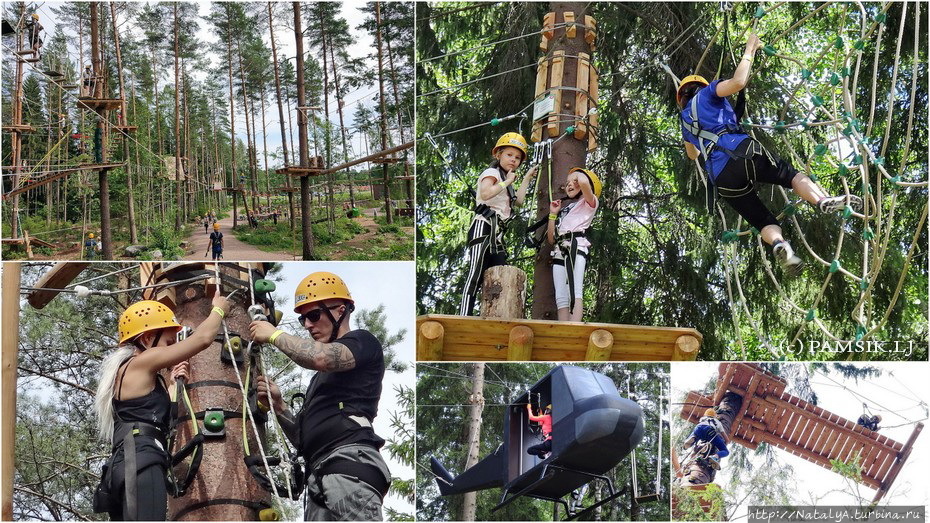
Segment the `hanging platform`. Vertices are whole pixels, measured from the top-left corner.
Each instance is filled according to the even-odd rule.
[[[405,159],[401,158],[395,157],[381,156],[383,157],[378,157],[370,159],[370,163],[379,164],[391,164],[401,162]]]
[[[688,328],[660,327],[537,320],[506,320],[494,318],[441,315],[423,315],[417,318],[417,359],[423,361],[506,361],[512,359],[544,361],[690,361],[697,357],[703,337],[697,330]],[[516,358],[517,354],[527,350],[528,344],[531,358]]]
[[[28,133],[35,132],[35,127],[25,124],[19,124],[17,125],[2,125],[2,131],[9,132]]]
[[[54,181],[65,177],[76,172],[85,170],[106,171],[124,166],[126,163],[108,163],[104,164],[82,164],[76,167],[48,173],[41,178],[35,179],[23,186],[12,190],[3,194],[3,199],[7,199],[22,193],[48,184]]]
[[[138,128],[137,126],[119,125],[112,125],[111,129],[113,133],[121,133],[119,134],[127,133],[131,133],[136,132]]]
[[[276,174],[282,174],[301,177],[306,176],[317,176],[323,174],[323,169],[318,167],[297,167],[291,166],[282,168],[276,169]]]
[[[64,74],[58,71],[52,70],[45,70],[47,71],[42,71],[42,74],[54,80],[54,79],[63,78]]]
[[[93,98],[85,97],[83,98],[78,98],[77,103],[77,107],[80,109],[87,109],[97,111],[102,111],[118,109],[122,106],[123,101],[119,99]]]
[[[763,441],[829,469],[833,468],[830,460],[849,462],[859,455],[862,468],[862,483],[877,490],[873,502],[877,502],[887,493],[910,454],[914,442],[922,430],[923,424],[918,422],[906,443],[902,444],[789,394],[785,393],[786,381],[755,365],[744,363],[720,363],[719,378],[713,397],[708,397],[694,391],[689,392],[681,413],[681,417],[696,425],[707,407],[718,404],[726,392],[738,393],[743,399],[740,410],[735,416],[729,432],[729,440],[754,450]]]

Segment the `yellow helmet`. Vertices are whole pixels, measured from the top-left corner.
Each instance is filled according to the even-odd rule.
[[[699,75],[690,75],[682,79],[678,87],[676,94],[676,98],[677,102],[680,106],[682,102],[681,97],[683,88],[690,84],[697,83],[706,86],[710,83],[703,77]]]
[[[89,233],[88,236],[88,238],[93,239],[95,237],[94,233]]]
[[[39,20],[39,15],[35,13],[34,13],[31,15],[34,20],[37,21]]]
[[[166,328],[182,329],[182,327],[175,318],[173,311],[161,303],[153,300],[143,300],[129,306],[121,315],[118,323],[119,331],[119,343],[124,343],[145,332]]]
[[[354,303],[349,291],[343,280],[336,274],[321,271],[313,273],[304,278],[298,285],[295,291],[295,300],[294,311],[298,313],[300,308],[304,305],[329,299],[343,299],[348,301]]]
[[[213,224],[213,228],[216,230],[219,230],[220,228],[220,226],[218,222],[217,222]]]
[[[716,418],[717,416],[717,412],[712,408],[707,408],[704,414],[705,417],[709,417]]]
[[[569,170],[569,174],[576,171],[579,171],[585,174],[589,179],[596,197],[600,198],[602,190],[602,183],[599,178],[592,170],[581,167],[575,167]]]
[[[501,136],[492,150],[492,155],[496,154],[500,148],[509,146],[519,149],[523,154],[523,159],[525,160],[527,153],[528,145],[523,136],[515,132],[509,132]]]

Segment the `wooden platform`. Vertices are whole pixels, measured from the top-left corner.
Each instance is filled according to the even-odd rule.
[[[78,171],[89,170],[105,171],[116,168],[122,167],[126,163],[109,163],[105,164],[82,164],[76,167],[54,172],[49,175],[3,194],[3,199],[7,199],[22,193],[50,183],[54,181],[65,177]]]
[[[121,99],[89,98],[78,98],[77,105],[79,109],[87,109],[96,111],[103,110],[112,110],[120,108],[123,102]]]
[[[35,128],[27,124],[11,125],[3,125],[1,130],[8,132],[13,132],[26,133],[35,132]]]
[[[490,318],[443,315],[425,315],[417,317],[417,359],[421,361],[610,361],[676,361],[693,360],[697,357],[703,337],[696,329],[536,320],[506,320]]]
[[[323,174],[323,169],[319,167],[300,167],[291,166],[280,168],[275,170],[275,174],[283,174],[293,176],[317,176]]]
[[[377,157],[379,158],[374,158],[368,161],[374,164],[390,164],[402,162],[405,159],[396,157]]]
[[[131,133],[136,132],[138,128],[137,126],[119,125],[112,125],[111,128],[111,132],[116,133]]]
[[[721,363],[719,367],[719,379],[713,397],[707,397],[695,391],[689,392],[680,416],[690,422],[697,423],[708,406],[717,405],[726,392],[736,393],[743,398],[741,409],[735,417],[729,433],[729,440],[752,449],[765,442],[829,469],[833,468],[829,460],[852,461],[857,454],[861,457],[862,483],[877,490],[873,503],[879,501],[889,489],[909,456],[914,442],[922,430],[923,424],[918,422],[906,443],[902,444],[789,394],[785,393],[785,380],[769,373],[756,365],[744,363]]]

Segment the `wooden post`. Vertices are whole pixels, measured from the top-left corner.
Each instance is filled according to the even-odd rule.
[[[13,486],[15,451],[16,397],[20,307],[21,262],[4,262],[2,266],[2,394],[0,394],[0,422],[2,426],[0,437],[4,443],[2,447],[2,521],[13,521]]]
[[[22,22],[25,18],[25,2],[19,1],[19,22],[17,29],[17,52],[14,56],[16,60],[16,71],[14,79],[14,88],[12,94],[11,121],[15,129],[22,125],[23,81],[23,70],[24,58],[20,53],[24,51],[23,42],[23,26]],[[13,189],[16,189],[19,185],[22,168],[22,157],[21,153],[22,141],[21,131],[15,130],[11,133],[10,144],[12,157],[11,161],[13,168]],[[12,198],[11,227],[11,238],[19,238],[19,194],[14,194]]]
[[[677,338],[675,342],[675,347],[672,354],[672,361],[693,361],[695,360],[700,348],[700,342],[696,337],[688,335],[682,335]]]
[[[212,505],[189,511],[177,519],[176,514],[204,501],[226,499],[270,503],[271,494],[260,487],[245,465],[242,433],[244,427],[249,439],[250,450],[255,455],[259,453],[251,421],[227,415],[225,419],[225,437],[205,440],[202,461],[198,474],[185,495],[179,498],[168,498],[170,519],[195,520],[258,521],[258,514],[255,509],[232,503]],[[208,408],[221,408],[242,413],[242,397],[233,365],[221,361],[221,351],[227,351],[220,342],[214,341],[210,347],[191,358],[188,390],[194,410],[200,412]],[[211,313],[211,300],[216,281],[204,280],[165,289],[146,291],[145,299],[154,299],[172,307],[179,323],[196,329]],[[170,266],[167,270],[157,265],[141,272],[141,284],[172,281],[172,272],[203,268],[211,271],[214,267],[212,263],[192,263]],[[246,344],[249,338],[248,326],[251,321],[246,310],[247,305],[240,301],[234,303],[225,320],[231,336],[237,333]],[[251,267],[254,280],[264,276],[263,264],[258,263],[242,263],[242,269],[224,265],[220,266],[223,294],[231,292],[226,276],[248,282],[247,268]],[[183,446],[191,436],[190,423],[183,420],[179,423],[177,448]],[[258,423],[261,438],[266,450],[264,424]],[[244,362],[238,364],[238,370],[245,381]],[[254,364],[249,373],[252,379],[258,374]],[[180,416],[187,415],[186,408],[181,406]]]
[[[304,78],[304,64],[303,35],[301,23],[301,2],[293,2],[294,26],[296,45],[297,102],[298,110],[298,133],[300,168],[309,168],[309,158],[307,146],[307,117],[302,108],[306,108],[306,102]],[[313,260],[314,252],[312,225],[310,211],[311,200],[308,176],[302,176],[300,181],[301,185],[301,213],[302,235],[302,259],[307,260]]]
[[[120,97],[122,101],[120,113],[121,119],[121,123],[118,119],[118,125],[125,127],[120,131],[127,134],[130,132],[128,126],[128,115],[124,79],[122,65],[122,60],[116,9],[116,3],[109,3],[114,43],[120,93]],[[134,244],[138,243],[138,238],[135,217],[135,209],[133,187],[132,173],[127,167],[126,171],[127,179],[128,216],[130,237],[130,243]],[[129,140],[125,135],[122,141],[123,161],[129,161]]]
[[[518,268],[513,266],[496,266],[488,269],[484,272],[480,305],[481,316],[505,319],[521,319],[525,317],[524,311],[526,294],[526,274]]]
[[[508,361],[530,361],[532,357],[534,334],[531,328],[521,325],[517,325],[510,330],[508,352],[507,357]]]
[[[425,361],[439,361],[443,359],[444,328],[441,323],[434,321],[427,321],[422,323],[418,330],[417,339],[417,359]]]
[[[553,58],[549,66],[550,79],[548,84],[554,94],[556,103],[552,114],[545,121],[547,132],[541,134],[555,139],[563,135],[569,127],[577,123],[562,115],[576,115],[576,95],[575,87],[587,90],[588,85],[578,85],[578,56],[585,54],[593,61],[591,44],[585,38],[586,31],[574,31],[574,38],[568,36],[566,28],[562,27],[547,32],[547,46]],[[565,184],[569,168],[585,166],[589,139],[578,140],[573,134],[558,139],[552,147],[552,173],[541,173],[537,201],[536,216],[546,216],[549,208],[549,181],[551,177],[553,200],[566,195],[557,188]],[[539,249],[534,266],[532,319],[557,320],[553,281],[551,275],[551,250]],[[554,14],[553,18],[544,20],[549,28],[566,21],[566,13],[571,13],[567,19],[586,20],[586,10],[590,4],[581,2],[556,2],[550,2],[550,9]],[[573,90],[556,89],[565,86]]]
[[[483,390],[485,363],[479,362],[474,364],[474,371],[472,377],[472,391],[468,401],[471,405],[468,432],[468,450],[464,470],[468,470],[478,462],[480,446],[481,426],[482,414],[485,401],[483,394]],[[476,513],[477,492],[473,491],[464,494],[461,521],[474,521]]]
[[[597,329],[590,334],[585,359],[587,361],[606,361],[610,359],[611,354],[614,341],[614,337],[609,331],[602,329]]]
[[[387,117],[384,86],[383,62],[381,38],[381,27],[380,2],[375,2],[376,28],[376,41],[378,61],[379,98],[380,108],[381,149],[385,151],[388,147],[387,134]],[[389,173],[389,163],[383,163],[382,168],[384,188],[385,212],[386,224],[393,224],[393,212],[391,208],[390,186]]]

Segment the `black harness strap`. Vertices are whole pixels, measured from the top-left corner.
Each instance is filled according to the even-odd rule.
[[[223,412],[225,418],[242,418],[242,411],[233,411],[224,409]],[[196,419],[203,420],[205,416],[206,411],[200,411],[195,413]],[[187,414],[186,415],[178,417],[178,422],[189,420],[191,415]]]
[[[138,515],[137,494],[137,471],[138,473],[135,439],[136,436],[143,436],[155,438],[164,448],[166,441],[164,433],[154,425],[138,422],[131,423],[119,423],[115,430],[113,440],[113,452],[122,444],[124,455],[124,492],[127,510],[124,516],[126,520],[132,521],[137,520]]]
[[[385,479],[381,471],[375,466],[346,459],[337,459],[329,462],[323,465],[319,470],[315,472],[316,480],[319,486],[319,490],[323,492],[322,482],[322,478],[327,475],[336,474],[341,474],[354,477],[374,488],[380,494],[382,499],[386,496],[390,485],[390,481]]]
[[[272,507],[268,503],[232,498],[217,498],[204,501],[187,506],[176,513],[172,515],[172,520],[177,521],[189,513],[206,507],[220,505],[237,505],[246,507],[258,511]]]
[[[187,385],[187,389],[193,389],[201,387],[218,386],[228,387],[240,390],[239,384],[230,381],[224,380],[202,380],[197,382],[191,383]]]

